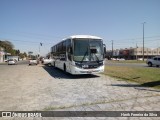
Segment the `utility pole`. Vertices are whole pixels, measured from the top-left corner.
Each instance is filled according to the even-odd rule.
[[[41,47],[43,43],[40,43],[39,46],[39,58],[40,56],[40,45]]]
[[[141,23],[143,24],[143,62],[144,60],[144,25],[146,22]]]
[[[136,61],[137,59],[137,42],[136,44]]]
[[[112,59],[113,57],[113,39],[112,41]]]

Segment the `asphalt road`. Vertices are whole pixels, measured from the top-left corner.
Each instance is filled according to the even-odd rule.
[[[30,62],[27,60],[21,60],[23,61],[18,61],[17,64],[19,65],[28,64]]]
[[[28,64],[29,61],[27,60],[21,60],[23,61],[19,61],[18,60],[17,65],[21,65]],[[9,63],[5,62],[4,63],[0,63],[0,65],[7,65]]]
[[[106,60],[105,63],[105,65],[112,66],[122,66],[135,67],[142,67],[155,68],[160,68],[160,67],[152,66],[154,67],[147,67],[149,66],[145,63],[120,63],[112,61]]]
[[[53,67],[44,66],[39,64],[39,65],[28,66],[27,61],[24,61],[17,65],[1,65],[0,68],[0,111],[12,111],[10,110],[19,111],[33,111],[37,110],[42,111],[46,110],[67,111],[159,111],[160,101],[160,91],[158,90],[152,89],[145,87],[140,86],[136,84],[130,83],[106,76],[102,74],[92,75],[73,76],[65,73],[62,71]],[[110,119],[123,120],[127,119],[134,120],[136,119],[141,120],[157,120],[160,118],[152,117],[131,118],[125,117],[118,117],[116,118],[112,118]],[[89,118],[38,118],[42,120],[63,119],[108,119],[104,117],[100,118],[95,117]],[[37,120],[37,118],[33,118],[32,120]],[[12,118],[15,120],[20,118]]]

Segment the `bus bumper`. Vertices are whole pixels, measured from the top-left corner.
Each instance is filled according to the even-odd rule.
[[[75,66],[72,66],[71,74],[93,74],[100,73],[104,72],[104,66],[101,66],[95,69],[85,69],[79,68]]]

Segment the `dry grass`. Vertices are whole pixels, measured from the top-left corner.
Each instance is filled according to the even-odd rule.
[[[134,67],[118,66],[106,66],[105,69],[105,73],[103,74],[107,74],[106,75],[118,78],[125,80],[132,81],[136,82],[142,85],[142,86],[146,86],[151,87],[160,88],[160,68],[150,68],[144,67],[146,68],[140,67]]]

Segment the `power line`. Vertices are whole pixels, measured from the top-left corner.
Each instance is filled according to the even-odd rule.
[[[0,31],[0,33],[3,33],[16,35],[16,34],[20,36],[26,36],[24,37],[28,36],[38,36],[37,40],[38,39],[42,38],[39,36],[46,37],[44,38],[43,39],[51,38],[49,39],[57,38],[61,38],[62,40],[62,37],[58,36],[53,36],[41,34],[37,33],[32,33],[22,32],[16,33],[18,32],[8,32]],[[34,38],[35,38],[36,37],[34,37]]]
[[[135,40],[139,40],[137,39],[142,40],[144,38],[142,37],[138,37],[140,38],[133,38],[123,39],[114,39],[114,41],[120,41],[123,40],[122,41]],[[148,37],[143,37],[146,39],[151,38],[160,38],[160,36],[152,36]]]
[[[28,37],[31,38],[37,39],[50,40],[57,39],[58,38],[60,40],[64,39],[60,36],[51,36],[37,33],[32,33],[22,32],[16,33],[18,32],[7,32],[9,33],[2,31],[0,31],[1,33],[14,34],[14,35],[17,34],[23,36],[25,36],[27,38],[26,36],[39,36],[37,37]],[[144,38],[142,37],[137,37],[139,38],[135,38],[121,39],[114,39],[114,41],[116,41],[119,40],[117,41],[121,40],[126,41],[131,40],[135,40],[140,39],[141,40]],[[152,38],[158,38],[156,37],[160,38],[160,36],[158,35],[154,36],[144,37],[145,39]],[[40,36],[45,36],[43,37],[38,37]],[[24,34],[26,35],[23,35]]]
[[[39,45],[40,41],[34,42],[36,41],[29,41],[23,40],[11,39],[2,38],[0,39],[11,41],[23,42],[32,43],[36,43],[37,44],[38,43]],[[53,43],[47,42],[42,42],[46,44],[51,44],[55,43],[54,41]]]
[[[125,42],[123,41],[121,42],[115,42],[115,44],[129,44],[131,42],[129,41]],[[160,39],[154,39],[150,40],[145,40],[147,43],[150,42],[160,41]],[[142,41],[137,41],[138,43],[142,43]],[[111,42],[110,40],[109,42]],[[133,40],[133,42],[134,42],[134,41]]]
[[[11,41],[18,42],[19,42],[31,44],[40,44],[41,42],[42,41],[33,41],[25,40],[11,39],[1,38],[1,39],[10,41],[13,42]],[[131,42],[130,44],[131,41],[117,41],[115,42],[114,42],[114,46],[132,46]],[[160,39],[147,39],[149,40],[145,40],[146,45],[148,42],[151,46],[151,44],[155,44],[156,41],[160,41]],[[51,46],[57,43],[58,41],[49,42],[45,42],[43,41],[42,43],[46,45],[51,45]],[[143,37],[146,38],[155,38],[160,36],[152,36],[150,37]],[[143,42],[139,40],[135,42],[139,43],[137,44],[141,44]],[[114,41],[116,40],[107,41],[110,43],[110,41],[113,45],[113,41]],[[134,39],[129,39],[132,40],[136,40]],[[26,45],[26,46],[28,45],[24,44],[22,45]]]

